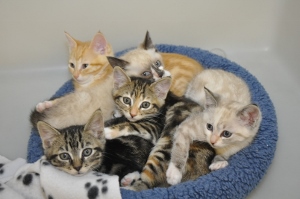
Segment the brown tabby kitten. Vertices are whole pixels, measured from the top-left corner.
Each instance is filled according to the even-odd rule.
[[[168,74],[166,74],[162,77],[171,75],[172,79],[172,82],[170,90],[177,96],[183,96],[185,92],[190,81],[199,73],[203,70],[202,65],[195,60],[184,55],[179,54],[175,53],[158,53],[151,39],[148,30],[145,37],[143,43],[139,47],[135,49],[130,51],[124,55],[119,58],[125,60],[131,64],[126,66],[126,68],[123,68],[129,76],[141,77],[148,78],[153,78],[153,67],[168,71]]]
[[[171,83],[171,78],[167,77],[161,79],[157,81],[150,80],[142,78],[128,77],[124,71],[119,67],[114,67],[114,80],[113,97],[118,110],[127,120],[127,122],[117,124],[105,128],[105,137],[108,139],[112,139],[119,136],[136,135],[151,141],[154,145],[158,139],[163,128],[163,124],[165,119],[164,116],[167,108],[165,102]]]
[[[141,190],[161,186],[168,186],[165,175],[170,159],[173,142],[173,137],[177,127],[188,117],[191,112],[196,111],[202,111],[202,107],[190,100],[182,97],[178,97],[169,92],[166,96],[170,86],[170,78],[166,77],[154,82],[141,78],[128,77],[119,67],[115,67],[114,72],[115,85],[114,92],[114,98],[118,106],[118,108],[126,117],[129,121],[123,125],[111,126],[105,128],[105,136],[109,139],[115,138],[121,136],[136,135],[152,141],[152,143],[156,143],[141,174],[141,179],[136,181],[130,189]],[[208,143],[202,142],[194,142],[191,146],[190,150],[189,163],[187,164],[183,181],[194,179],[209,172],[208,167],[214,155],[214,150],[210,147]],[[123,185],[127,185],[132,182],[131,175],[127,175],[122,181]],[[161,137],[156,141],[159,135],[158,129],[163,129],[161,133]]]
[[[46,159],[55,167],[72,175],[82,175],[92,170],[96,170],[105,173],[118,175],[120,180],[125,175],[134,171],[141,171],[153,146],[152,143],[138,136],[128,136],[110,140],[105,140],[103,133],[104,126],[102,114],[100,110],[96,110],[88,122],[85,126],[73,126],[60,130],[58,130],[43,121],[38,122],[38,128],[42,141]],[[108,121],[105,125],[107,126],[120,122],[119,118]]]

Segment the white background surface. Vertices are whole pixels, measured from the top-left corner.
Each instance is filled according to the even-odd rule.
[[[257,77],[269,94],[276,108],[278,121],[279,137],[275,157],[266,175],[255,190],[247,198],[300,198],[299,145],[300,135],[299,131],[300,95],[299,89],[300,81],[300,1],[294,0],[262,0],[242,1],[238,0],[216,1],[177,1],[172,0],[160,1],[156,0],[148,1],[37,1],[30,0],[24,1],[2,1],[0,4],[0,155],[13,159],[20,157],[26,158],[27,148],[27,143],[30,133],[29,113],[37,103],[50,97],[70,76],[67,70],[68,50],[64,31],[68,32],[74,37],[80,40],[86,41],[91,39],[97,31],[101,30],[116,52],[136,45],[143,41],[146,30],[149,30],[154,43],[160,43],[198,47],[206,50],[221,49],[225,52],[227,58],[244,67]]]

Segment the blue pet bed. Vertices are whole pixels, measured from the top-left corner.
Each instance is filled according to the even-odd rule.
[[[167,188],[158,188],[137,192],[121,189],[123,199],[146,198],[166,199],[169,198],[228,198],[232,199],[237,198],[244,198],[255,188],[266,172],[273,159],[276,148],[276,143],[278,138],[277,125],[277,121],[274,107],[267,93],[263,87],[253,75],[239,65],[219,56],[197,48],[162,44],[156,46],[160,52],[168,52],[184,54],[199,61],[205,68],[219,68],[233,73],[245,80],[249,87],[252,94],[252,101],[260,106],[262,112],[263,118],[259,132],[251,145],[234,155],[229,160],[229,166],[223,169],[212,172],[193,181],[186,182]],[[29,163],[36,162],[43,154],[41,140],[35,129],[33,129],[28,144],[28,154],[27,159]],[[56,92],[54,96],[61,96],[74,90],[70,79]],[[116,56],[119,56],[129,50],[129,49],[116,53]]]

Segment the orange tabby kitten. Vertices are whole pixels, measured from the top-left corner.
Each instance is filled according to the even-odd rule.
[[[69,57],[69,70],[72,75],[75,89],[82,87],[86,87],[95,84],[99,83],[107,74],[111,72],[110,68],[111,68],[106,57],[107,56],[114,56],[113,50],[110,44],[106,40],[103,34],[99,32],[95,35],[92,41],[88,42],[82,42],[71,37],[69,34],[65,32],[66,36],[68,40],[70,56]]]
[[[31,122],[36,128],[36,123],[41,120],[46,122],[56,128],[64,128],[73,125],[81,125],[86,123],[91,115],[96,109],[101,108],[104,120],[110,119],[115,108],[115,105],[111,94],[113,86],[113,81],[112,74],[113,70],[108,61],[106,56],[113,55],[113,51],[110,45],[106,40],[102,33],[98,32],[90,42],[83,42],[73,39],[70,35],[66,33],[70,49],[69,69],[72,74],[75,91],[61,97],[51,100],[42,102],[37,105],[35,110],[31,113]]]
[[[204,69],[201,64],[195,60],[187,56],[175,53],[159,53],[152,42],[148,30],[145,37],[143,43],[139,47],[135,49],[130,51],[124,55],[120,57],[120,58],[129,62],[130,64],[124,68],[123,68],[129,76],[133,76],[144,77],[152,78],[152,74],[151,69],[153,66],[161,70],[165,70],[170,72],[172,78],[172,82],[170,90],[177,96],[183,96],[186,90],[188,85],[193,78]]]

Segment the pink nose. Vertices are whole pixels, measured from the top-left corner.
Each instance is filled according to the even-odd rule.
[[[138,114],[134,113],[131,112],[130,114],[133,119],[134,117]]]

